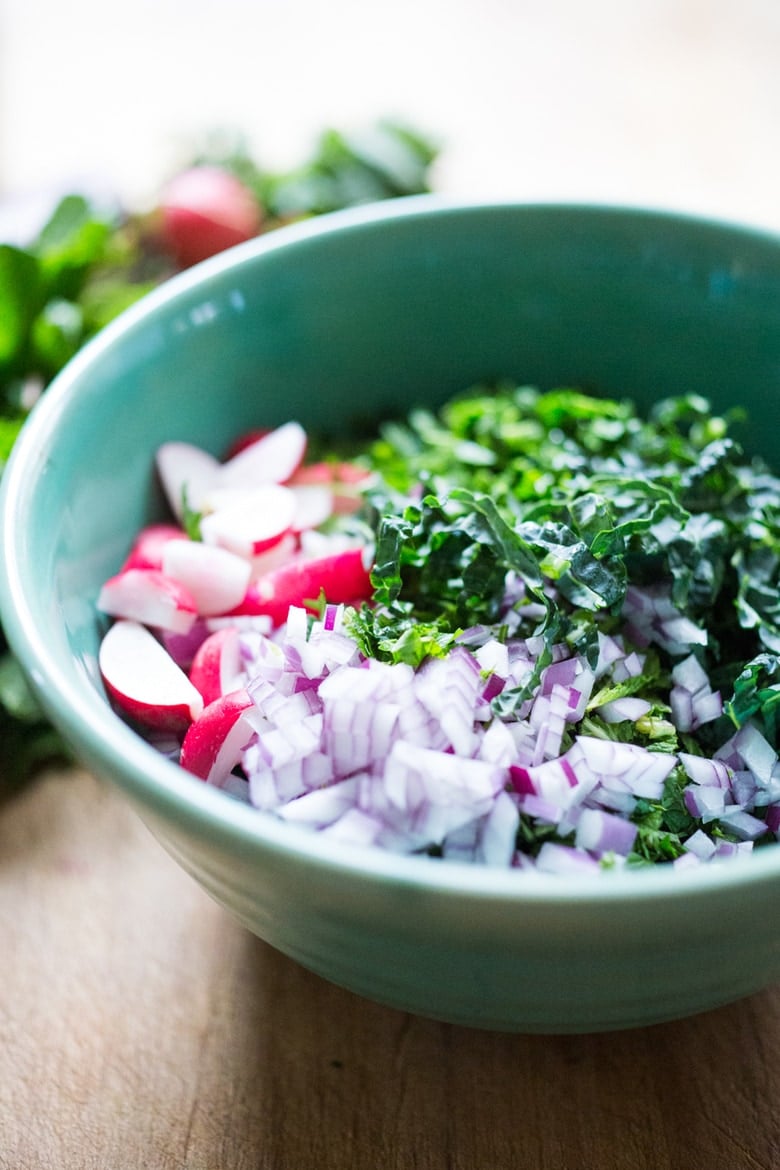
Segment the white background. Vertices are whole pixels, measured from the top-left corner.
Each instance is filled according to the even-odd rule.
[[[43,186],[99,182],[139,205],[147,201],[204,132],[221,128],[241,130],[261,163],[281,167],[304,160],[323,127],[359,128],[384,115],[400,117],[440,140],[443,152],[434,179],[439,190],[476,197],[580,198],[662,204],[780,227],[780,0],[395,0],[391,3],[349,0],[136,0],[131,4],[99,0],[0,0],[0,194],[27,197]]]

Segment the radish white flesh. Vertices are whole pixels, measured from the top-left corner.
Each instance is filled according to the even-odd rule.
[[[110,616],[138,621],[146,625],[176,633],[184,634],[189,632],[197,619],[197,606],[192,596],[185,586],[158,570],[130,568],[122,571],[104,583],[98,596],[97,609]]]
[[[291,530],[296,534],[310,528],[316,528],[331,516],[334,510],[334,497],[332,491],[324,485],[314,484],[299,485],[295,484],[284,484],[284,490],[293,494],[295,502],[295,509],[291,523]],[[253,499],[261,506],[268,487],[263,486],[255,489],[224,488],[218,487],[207,492],[203,500],[202,510],[207,513],[219,512],[230,509],[247,507]]]
[[[255,734],[252,724],[243,714],[254,705],[246,690],[239,690],[219,697],[205,708],[200,715],[189,727],[182,743],[180,762],[183,768],[207,782],[221,787],[240,760],[241,754]]]
[[[369,570],[365,565],[366,549],[353,547],[341,552],[315,559],[291,561],[268,573],[251,584],[236,613],[267,614],[276,626],[286,621],[290,606],[313,608],[322,590],[329,603],[354,603],[371,597],[372,589]]]
[[[267,573],[278,568],[292,559],[298,551],[298,538],[292,530],[283,536],[281,540],[271,547],[251,558],[251,580],[255,580]]]
[[[294,494],[296,506],[291,526],[294,532],[298,533],[319,527],[331,516],[334,510],[334,497],[332,492],[327,488],[320,485],[300,485],[287,488]]]
[[[189,509],[196,512],[201,510],[204,496],[216,481],[222,466],[214,456],[197,446],[182,441],[171,441],[160,445],[156,454],[157,471],[169,504],[174,514],[181,520],[184,513],[184,500]]]
[[[99,650],[99,666],[107,691],[117,705],[132,719],[148,727],[171,731],[183,731],[203,710],[203,701],[201,695],[151,632],[138,622],[120,619],[113,624],[104,637]]]
[[[237,488],[250,489],[265,484],[281,484],[287,481],[301,465],[306,451],[307,439],[306,432],[300,424],[294,421],[287,423],[264,435],[246,447],[222,465],[219,474],[219,486],[225,488]]]
[[[201,535],[205,543],[220,546],[240,556],[251,558],[273,547],[290,531],[296,508],[296,496],[286,487],[274,484],[257,488],[225,507],[204,516],[201,521]]]
[[[204,704],[208,705],[225,693],[239,689],[243,674],[241,661],[238,630],[232,626],[226,626],[209,635],[195,653],[189,675],[190,680],[203,697]]]
[[[215,616],[234,608],[242,599],[249,583],[251,568],[249,561],[225,549],[197,541],[181,539],[168,541],[163,550],[162,571],[185,586],[192,596],[200,616]]]
[[[169,524],[154,524],[146,527],[140,531],[122,568],[142,568],[161,569],[163,548],[171,540],[184,538],[184,532],[177,526]]]

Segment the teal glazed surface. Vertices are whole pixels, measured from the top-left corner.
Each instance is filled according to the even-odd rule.
[[[475,1027],[527,1032],[584,1032],[649,1024],[722,1005],[780,979],[780,935],[775,927],[780,881],[780,848],[698,870],[614,873],[587,880],[488,870],[339,846],[253,811],[194,780],[157,754],[116,717],[105,702],[95,663],[102,625],[93,606],[100,583],[117,568],[140,524],[163,513],[153,474],[154,449],[165,439],[187,439],[220,453],[237,431],[297,418],[308,427],[339,434],[420,403],[436,404],[475,381],[508,377],[545,387],[568,384],[636,399],[643,407],[670,393],[701,392],[719,409],[742,404],[750,415],[741,436],[748,447],[774,460],[780,404],[780,238],[765,232],[656,211],[563,205],[459,205],[424,196],[339,214],[279,231],[209,261],[171,281],[115,322],[77,356],[35,408],[3,476],[0,614],[7,636],[49,712],[89,768],[121,789],[176,859],[250,930],[326,978],[396,1008]]]

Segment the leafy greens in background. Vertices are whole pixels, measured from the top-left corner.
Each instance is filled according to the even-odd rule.
[[[115,316],[176,271],[176,264],[156,229],[154,216],[101,207],[81,192],[64,195],[35,237],[23,245],[0,242],[0,470],[34,401],[78,350]],[[238,177],[252,192],[262,210],[262,231],[270,231],[290,221],[367,202],[430,191],[429,172],[439,149],[415,130],[384,120],[364,132],[348,134],[326,129],[310,158],[289,172],[277,173],[261,168],[238,136],[215,136],[196,155],[193,163],[218,166]],[[69,758],[66,749],[41,712],[0,632],[0,734],[3,744],[0,780],[6,787],[23,781],[41,764]]]

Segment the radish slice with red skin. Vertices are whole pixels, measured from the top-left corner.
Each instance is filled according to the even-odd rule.
[[[166,731],[183,732],[204,708],[201,695],[151,632],[138,622],[120,619],[112,625],[102,640],[99,651],[98,664],[107,691],[116,704],[128,717],[147,727]]]
[[[170,441],[161,445],[156,451],[156,467],[167,499],[173,513],[180,521],[183,517],[185,495],[187,507],[194,512],[200,512],[205,494],[214,485],[222,465],[213,455],[198,446],[182,441]]]
[[[306,608],[311,612],[317,612],[317,600],[322,590],[328,602],[338,604],[342,602],[351,603],[370,599],[372,592],[370,572],[363,561],[367,551],[359,546],[317,559],[290,562],[267,574],[251,584],[244,599],[233,613],[238,614],[267,614],[276,626],[285,623],[290,606]]]
[[[173,177],[163,191],[158,213],[161,243],[181,267],[186,267],[255,236],[262,226],[262,211],[252,192],[239,178],[220,166],[202,164],[187,168]]]
[[[107,580],[100,590],[97,601],[97,608],[107,615],[136,621],[158,629],[184,634],[190,631],[198,616],[196,604],[190,592],[179,582],[154,569],[127,569]]]
[[[251,558],[274,547],[290,532],[296,509],[295,495],[283,485],[269,484],[248,492],[225,507],[209,513],[202,518],[200,526],[203,541],[208,544],[216,545],[245,558]]]
[[[347,461],[320,461],[301,465],[291,478],[290,483],[294,485],[299,484],[317,484],[329,486],[334,486],[340,484],[355,484],[374,479],[375,473],[354,463]]]
[[[243,717],[245,712],[253,707],[253,701],[245,690],[239,690],[221,696],[204,708],[198,718],[191,723],[182,743],[180,763],[183,768],[208,783],[221,787],[240,761],[241,754],[248,746],[255,733],[252,723]]]
[[[300,467],[289,482],[289,486],[320,486],[330,488],[333,498],[333,511],[343,514],[356,511],[362,504],[362,494],[374,481],[376,477],[374,473],[353,463],[343,461],[306,464]]]
[[[168,541],[163,551],[162,571],[168,576],[184,585],[193,597],[199,615],[205,617],[219,615],[234,608],[243,598],[250,580],[251,566],[247,560],[225,549],[197,541],[182,539]]]
[[[230,444],[225,454],[224,462],[227,462],[260,439],[265,437],[271,433],[272,428],[254,428],[237,436]]]
[[[162,569],[162,556],[164,548],[170,540],[186,538],[182,529],[177,526],[169,524],[154,524],[144,528],[139,532],[123,565],[123,569],[135,568]]]
[[[251,489],[266,484],[284,484],[297,470],[303,461],[307,445],[307,436],[303,426],[292,420],[271,431],[246,447],[221,466],[218,478],[220,487]]]
[[[234,627],[226,626],[210,634],[201,644],[194,656],[189,674],[190,680],[203,697],[204,704],[208,705],[224,694],[239,689],[243,675],[240,652],[239,631]]]
[[[295,557],[299,550],[299,539],[291,530],[278,542],[274,546],[255,556],[250,558],[251,572],[251,580],[255,580],[287,563]]]

